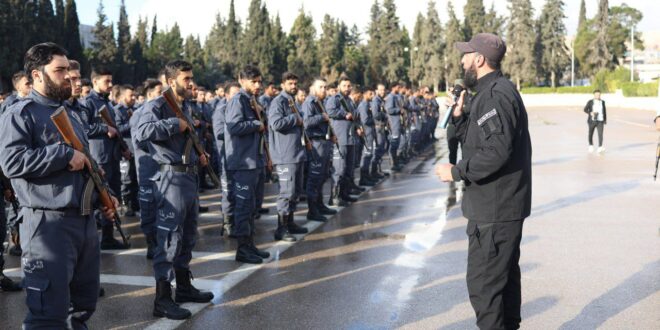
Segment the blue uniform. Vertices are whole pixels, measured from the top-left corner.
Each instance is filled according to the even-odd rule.
[[[10,94],[0,105],[0,115],[5,113],[8,108],[22,99],[15,91],[14,93]]]
[[[123,159],[120,167],[121,177],[121,193],[123,201],[127,204],[134,210],[139,210],[137,174],[135,160],[134,159]],[[131,132],[130,119],[134,112],[134,108],[133,108],[120,103],[115,106],[115,120],[118,130],[132,154],[135,153],[132,141],[131,140]]]
[[[298,121],[303,122],[300,114],[295,113],[291,106],[296,106],[292,95],[282,91],[272,102],[268,111],[269,123],[269,142],[272,160],[279,178],[279,195],[277,201],[278,214],[287,215],[295,212],[297,204],[298,196],[302,194],[303,186],[303,163],[306,159],[306,150],[302,142],[303,127],[298,125]]]
[[[313,201],[321,202],[322,190],[323,185],[328,177],[332,159],[332,142],[328,140],[329,123],[324,120],[322,108],[323,106],[322,102],[315,96],[309,95],[303,103],[302,110],[304,117],[304,126],[308,137],[312,143],[312,148],[309,160],[308,180],[306,186],[306,190],[308,202]]]
[[[233,184],[231,177],[227,176],[226,163],[225,138],[225,117],[227,102],[223,102],[222,98],[221,101],[217,102],[215,111],[213,112],[212,119],[213,133],[215,140],[216,149],[219,156],[219,165],[222,194],[222,210],[224,217],[233,216],[233,209],[234,203],[231,198],[230,189]]]
[[[339,189],[340,197],[348,197],[351,185],[352,175],[355,165],[355,146],[357,139],[357,133],[353,122],[346,119],[346,114],[355,112],[352,106],[352,102],[348,97],[344,97],[340,92],[326,100],[326,109],[328,114],[332,120],[332,126],[338,140],[339,148],[335,148],[333,155],[333,166],[335,171],[333,174],[333,182]]]
[[[372,173],[377,172],[378,166],[379,166],[386,151],[387,139],[388,115],[385,110],[384,106],[385,102],[380,96],[375,95],[371,103],[371,110],[375,123],[375,148],[371,171]]]
[[[385,100],[385,109],[388,115],[389,122],[391,131],[390,140],[390,155],[392,160],[396,163],[397,161],[397,151],[399,147],[401,139],[402,132],[401,117],[401,111],[398,94],[392,92],[388,94]]]
[[[28,312],[24,322],[24,329],[45,328],[66,328],[68,317],[74,329],[85,328],[84,322],[94,313],[99,290],[99,266],[100,254],[96,225],[91,215],[81,215],[83,189],[87,181],[84,170],[72,172],[68,168],[68,164],[74,153],[73,149],[60,142],[64,141],[49,117],[63,103],[48,98],[33,90],[28,97],[9,108],[0,123],[0,131],[3,135],[0,141],[0,166],[7,177],[11,179],[21,206],[21,215],[23,222],[20,229],[22,236],[22,265],[25,276],[23,285],[26,289]],[[82,123],[69,111],[74,132],[86,147],[87,141]]]
[[[158,212],[156,225],[157,229],[156,242],[153,264],[156,281],[166,280],[171,281],[174,277],[172,270],[188,270],[197,236],[197,225],[199,206],[197,168],[198,158],[191,145],[187,136],[179,131],[179,120],[167,104],[163,96],[159,96],[145,104],[139,119],[136,140],[140,142],[148,141],[151,156],[160,166],[159,171],[152,178],[157,188],[158,192],[156,200]],[[183,111],[189,116],[191,110],[185,102]]]
[[[257,185],[265,164],[263,156],[265,142],[259,130],[261,123],[256,116],[250,101],[252,97],[242,88],[236,95],[229,100],[225,114],[225,138],[226,168],[233,181],[234,185],[230,192],[235,203],[234,218],[234,234],[239,237],[246,237],[251,235],[254,229],[250,223],[256,211]]]
[[[364,131],[364,143],[361,162],[361,173],[364,174],[368,177],[374,153],[376,136],[376,130],[374,117],[370,109],[370,102],[366,100],[362,100],[358,106],[357,112]]]
[[[129,121],[131,128],[131,142],[134,152],[134,160],[136,167],[137,179],[139,188],[138,191],[138,201],[140,208],[140,215],[141,229],[145,236],[155,235],[156,231],[155,222],[156,224],[156,203],[155,199],[156,187],[151,179],[158,171],[160,165],[151,158],[150,145],[148,142],[140,142],[136,139],[139,120],[144,111],[144,106],[143,106],[134,111]]]

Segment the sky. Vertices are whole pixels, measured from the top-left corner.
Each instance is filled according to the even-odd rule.
[[[203,41],[214,23],[217,12],[226,19],[229,8],[230,0],[187,0],[183,2],[179,0],[125,0],[133,34],[139,17],[149,17],[149,22],[157,14],[159,28],[170,27],[177,21],[184,37],[190,34],[198,35]],[[279,13],[284,30],[288,33],[301,7],[312,15],[318,34],[320,33],[320,23],[325,14],[342,19],[349,27],[355,24],[364,32],[369,22],[370,8],[374,0],[264,0],[271,15]],[[624,3],[641,11],[645,16],[636,29],[643,32],[660,31],[660,21],[654,18],[652,13],[660,13],[660,0],[629,0],[625,1],[609,0],[610,7]],[[411,32],[419,12],[427,13],[428,0],[395,0],[400,21]],[[97,19],[98,0],[78,0],[77,4],[79,18],[82,24],[93,25]],[[564,0],[566,17],[565,22],[569,36],[573,34],[577,27],[580,0]],[[106,14],[110,21],[117,22],[121,0],[103,0]],[[483,0],[487,10],[494,3],[498,15],[509,16],[508,0]],[[250,0],[235,0],[236,14],[243,23],[246,19]],[[436,0],[436,8],[443,23],[447,21],[447,4],[450,0]],[[586,0],[587,17],[592,18],[597,12],[598,0]],[[462,20],[462,10],[467,0],[452,0],[458,18]],[[531,0],[535,13],[535,17],[539,15],[545,0]],[[363,34],[363,40],[367,37]]]

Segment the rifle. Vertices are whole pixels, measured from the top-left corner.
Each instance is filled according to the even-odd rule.
[[[8,199],[7,199],[11,204],[13,211],[17,216],[20,208],[20,205],[16,197],[15,192],[12,186],[11,182],[4,174],[0,168],[0,180],[5,190],[10,190],[11,194],[10,198]]]
[[[332,127],[332,119],[329,119],[328,124],[328,129],[326,133],[326,140],[329,141],[334,140],[334,143],[338,151],[341,158],[343,159],[344,157],[341,153],[337,138],[333,128]],[[327,114],[322,103],[323,102],[317,102],[317,103],[322,114]]]
[[[312,149],[312,144],[305,131],[304,127],[301,127],[301,133],[302,131],[301,138],[301,142],[304,147],[309,151],[313,150]],[[302,120],[302,117],[295,104],[290,98],[288,101],[289,105],[293,112],[293,113],[298,114],[298,115]]]
[[[124,152],[129,152],[130,154],[130,150],[128,146],[121,135],[114,121],[111,117],[107,108],[104,104],[99,111],[99,114],[103,122],[108,126],[114,128],[117,132],[117,134],[115,138],[117,139],[120,145],[121,150]]]
[[[113,203],[105,181],[101,176],[99,166],[91,156],[88,149],[82,143],[74,131],[69,117],[65,107],[61,106],[49,117],[55,125],[66,144],[85,155],[89,161],[89,165],[87,169],[94,186],[99,194],[100,200],[103,206],[114,211],[114,217],[113,221],[115,226],[121,237],[123,242],[126,246],[130,246],[129,240],[130,236],[126,237],[121,227],[121,220]]]
[[[161,93],[169,106],[175,114],[177,118],[186,121],[189,128],[184,134],[192,141],[194,148],[199,156],[203,156],[207,157],[208,165],[207,163],[206,170],[216,188],[221,185],[220,181],[215,172],[210,164],[210,159],[206,155],[205,150],[201,143],[199,138],[194,131],[194,126],[192,122],[189,117],[184,114],[181,108],[176,101],[172,88],[168,88]]]
[[[362,125],[355,122],[359,119],[357,117],[353,117],[351,121],[351,128],[349,131],[349,136],[353,137],[353,130],[357,128],[361,129],[364,133],[364,129],[360,126]],[[341,105],[346,111],[347,112],[352,114],[347,105],[343,96],[340,96],[340,103]],[[359,136],[360,142],[364,145],[365,143],[364,136]]]
[[[659,165],[660,161],[660,142],[659,140],[656,150],[656,160],[654,176],[654,181],[656,181],[658,170]]]
[[[266,159],[266,166],[268,171],[272,171],[273,167],[272,160],[270,155],[268,142],[265,134],[267,131],[267,126],[265,120],[261,115],[262,107],[258,105],[253,95],[250,100],[250,106],[258,120],[261,122],[264,127],[264,131],[260,133],[260,153],[263,153]]]
[[[406,109],[404,109],[404,107],[403,103],[400,99],[396,101],[399,106],[400,110],[400,119],[403,131],[406,132],[408,128],[407,117]]]

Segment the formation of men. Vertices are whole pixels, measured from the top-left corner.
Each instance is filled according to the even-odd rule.
[[[277,182],[277,227],[273,234],[274,240],[294,241],[308,230],[293,219],[301,199],[308,202],[307,220],[324,222],[337,211],[324,202],[323,186],[330,181],[330,206],[349,206],[364,189],[391,174],[381,170],[384,157],[389,151],[392,171],[400,171],[404,163],[432,141],[440,110],[429,88],[410,89],[403,83],[392,84],[389,94],[384,83],[374,89],[354,87],[349,77],[342,75],[333,89],[323,77],[314,78],[307,89],[300,88],[300,80],[294,72],[284,72],[278,83],[263,83],[263,73],[251,64],[241,69],[236,80],[216,85],[212,92],[195,84],[192,64],[179,60],[168,63],[156,79],[148,79],[142,86],[113,85],[112,71],[94,67],[88,84],[81,76],[79,63],[67,57],[67,51],[52,42],[33,46],[26,54],[25,71],[14,76],[15,96],[2,102],[1,143],[0,166],[9,180],[3,181],[3,189],[10,183],[15,187],[23,221],[16,233],[35,238],[12,244],[22,252],[28,310],[24,328],[63,327],[83,328],[94,310],[100,292],[99,277],[100,249],[127,249],[131,245],[115,238],[115,210],[94,202],[94,212],[83,212],[90,197],[84,188],[95,162],[106,186],[117,199],[112,200],[127,216],[138,215],[147,246],[146,257],[152,261],[156,286],[153,316],[185,320],[192,314],[178,304],[185,302],[209,302],[214,294],[194,288],[189,264],[196,241],[199,212],[207,211],[199,203],[199,191],[221,188],[222,233],[237,240],[236,262],[260,264],[271,255],[255,246],[256,219],[271,210],[263,207],[264,187],[267,181]],[[70,117],[75,132],[88,152],[81,152],[66,144],[49,117],[62,106]],[[0,284],[5,291],[22,289],[1,273],[3,262],[0,253]],[[209,182],[211,171],[220,175],[220,187]],[[201,141],[203,153],[192,146],[194,139]],[[71,244],[64,250],[58,245],[63,239]],[[2,233],[6,233],[6,221],[2,221]],[[359,168],[359,182],[354,175]],[[173,293],[171,282],[177,282]]]

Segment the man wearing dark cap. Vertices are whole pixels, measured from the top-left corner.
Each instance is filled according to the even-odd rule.
[[[465,71],[464,82],[467,88],[476,92],[468,106],[464,110],[465,91],[454,105],[449,98],[448,103],[453,106],[452,120],[456,127],[456,134],[462,145],[463,159],[456,164],[440,164],[436,169],[436,174],[444,181],[465,181],[466,190],[462,204],[463,215],[468,219],[467,232],[469,239],[467,274],[467,284],[471,303],[476,313],[477,325],[480,329],[518,329],[520,324],[521,287],[519,262],[520,254],[520,244],[524,219],[529,216],[531,207],[531,147],[526,110],[521,98],[515,87],[500,71],[500,64],[506,51],[506,46],[500,38],[492,34],[481,33],[476,35],[468,42],[460,42],[455,45],[463,54],[461,62]]]

